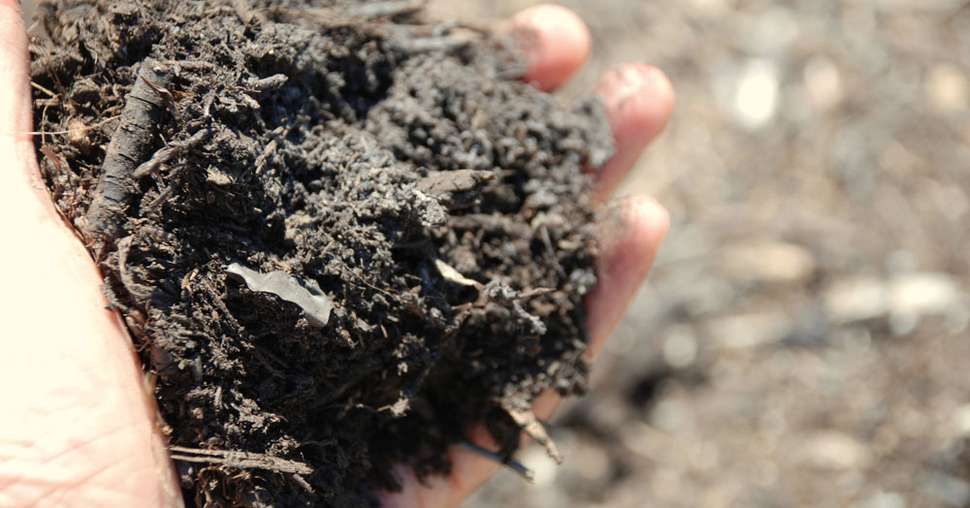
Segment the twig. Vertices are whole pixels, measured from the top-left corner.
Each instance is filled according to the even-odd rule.
[[[388,0],[390,1],[375,2],[357,5],[346,10],[347,14],[353,17],[368,19],[391,17],[403,14],[409,14],[418,12],[425,7],[427,1],[421,0]]]
[[[278,145],[277,140],[273,139],[267,145],[255,161],[255,174],[261,174],[269,159],[275,151]]]
[[[529,299],[535,297],[547,295],[555,292],[556,290],[552,288],[543,288],[535,288],[524,291],[517,295],[514,299],[519,301]]]
[[[171,78],[154,60],[146,59],[141,65],[136,81],[126,100],[120,123],[107,150],[93,199],[82,224],[85,236],[92,244],[96,259],[102,259],[106,245],[117,238],[124,222],[127,211],[136,189],[133,174],[138,165],[148,157],[154,143],[156,130],[166,108],[168,97],[163,93]]]
[[[186,140],[178,142],[174,142],[158,150],[149,161],[142,164],[134,171],[133,176],[136,180],[143,178],[158,171],[161,165],[206,141],[210,133],[209,129],[205,128],[198,131]]]
[[[31,81],[30,84],[32,87],[48,95],[52,98],[57,98],[58,96],[57,94],[43,86],[35,82]]]
[[[177,461],[199,463],[219,464],[240,469],[259,469],[282,473],[308,475],[313,473],[313,468],[304,463],[256,453],[226,450],[211,450],[171,446],[172,459]]]

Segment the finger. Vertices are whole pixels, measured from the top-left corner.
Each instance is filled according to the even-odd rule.
[[[524,80],[535,85],[539,89],[549,91],[562,85],[579,70],[589,57],[591,45],[591,34],[584,22],[572,11],[560,6],[546,4],[525,9],[511,19],[503,29],[511,34],[525,54],[528,66]]]
[[[19,2],[15,0],[0,0],[0,80],[2,84],[0,88],[0,133],[9,138],[14,133],[29,131],[30,120],[28,72],[26,49],[27,44]],[[24,138],[21,134],[16,138]]]
[[[587,325],[590,341],[585,357],[591,362],[596,358],[626,312],[635,295],[653,264],[661,244],[669,229],[670,219],[667,210],[652,199],[637,196],[613,205],[606,212],[602,221],[601,242],[602,254],[598,262],[598,283],[586,299],[588,321]],[[561,400],[555,391],[549,390],[540,396],[533,405],[533,410],[539,418],[546,419],[551,417]]]
[[[21,224],[29,222],[28,214],[37,214],[33,217],[45,220],[56,218],[57,214],[33,163],[35,161],[33,139],[31,134],[32,118],[27,42],[20,5],[17,0],[0,0],[0,153],[3,157],[6,171],[0,172],[0,183],[3,189],[3,204],[19,211],[14,216],[21,219]],[[32,164],[15,164],[16,161],[30,161]]]
[[[646,147],[662,132],[670,117],[675,103],[675,95],[669,79],[657,68],[643,64],[630,64],[618,68],[606,74],[600,81],[598,92],[605,105],[615,140],[616,154],[606,165],[597,171],[597,198],[603,202],[614,191],[637,161]]]
[[[586,355],[590,359],[595,358],[624,315],[628,306],[643,282],[656,257],[661,244],[669,229],[670,221],[668,211],[655,201],[645,197],[633,197],[614,205],[606,213],[601,240],[602,253],[598,262],[598,283],[586,299],[590,345]]]
[[[449,460],[452,465],[450,474],[446,476],[435,475],[419,481],[410,467],[397,468],[398,478],[402,483],[402,490],[395,492],[383,492],[378,495],[382,508],[452,508],[460,506],[469,495],[477,490],[492,476],[497,472],[500,466],[493,460],[485,457],[462,446],[455,445],[448,450]],[[485,427],[479,424],[474,426],[469,432],[468,440],[486,449],[496,449],[497,445]]]
[[[605,221],[602,241],[604,252],[601,258],[599,270],[600,282],[587,299],[591,343],[588,354],[591,358],[597,354],[621,318],[649,269],[669,228],[669,216],[666,210],[654,201],[646,198],[634,198],[616,205],[610,210]],[[426,485],[416,481],[409,471],[405,477],[405,488],[402,492],[385,494],[383,498],[384,506],[397,507],[441,508],[457,506],[496,472],[499,467],[495,462],[463,447],[454,446],[450,451],[453,472],[446,478],[431,477]],[[559,404],[559,396],[553,391],[548,391],[537,400],[533,408],[539,418],[548,418]],[[470,431],[468,439],[486,449],[496,449],[496,444],[484,425],[476,425]]]

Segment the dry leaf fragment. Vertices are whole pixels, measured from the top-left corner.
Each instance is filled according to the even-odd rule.
[[[226,269],[229,274],[235,276],[244,282],[250,290],[260,292],[273,294],[286,301],[297,305],[302,309],[308,321],[314,326],[323,327],[328,323],[333,306],[331,299],[322,292],[315,282],[302,283],[292,276],[282,271],[275,271],[265,274],[247,268],[237,263],[232,263]]]

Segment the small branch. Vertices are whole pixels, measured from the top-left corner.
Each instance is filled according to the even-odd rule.
[[[141,65],[135,83],[127,97],[119,125],[108,147],[91,204],[82,221],[83,233],[92,245],[97,260],[103,259],[106,246],[117,239],[123,226],[127,212],[137,188],[133,174],[138,165],[148,157],[154,144],[158,127],[170,99],[166,94],[170,76],[154,60],[146,59]]]

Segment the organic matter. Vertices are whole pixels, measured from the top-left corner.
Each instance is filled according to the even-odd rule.
[[[105,276],[105,293],[123,316],[149,373],[187,501],[200,505],[355,506],[373,504],[375,490],[396,487],[391,465],[408,463],[421,475],[448,471],[446,447],[462,442],[468,425],[485,421],[509,461],[523,429],[558,454],[529,407],[538,394],[551,388],[568,395],[582,392],[586,376],[583,296],[594,284],[595,243],[585,167],[601,165],[612,153],[609,130],[596,100],[569,105],[517,81],[522,66],[509,42],[475,28],[424,20],[419,2],[408,1],[64,0],[41,5],[32,51],[37,131],[42,172],[60,210],[77,228]]]

